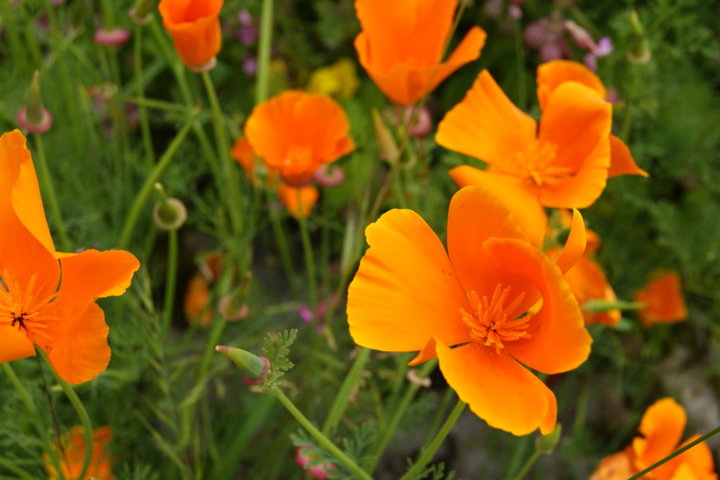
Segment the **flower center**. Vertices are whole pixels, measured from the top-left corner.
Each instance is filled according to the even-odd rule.
[[[39,343],[52,339],[46,331],[49,323],[54,317],[45,313],[48,306],[54,299],[57,292],[53,291],[51,295],[41,296],[43,291],[47,291],[44,286],[38,284],[36,275],[31,276],[26,286],[21,286],[19,281],[10,274],[7,269],[3,269],[0,278],[0,326],[9,326],[24,330],[30,340],[34,343]]]
[[[573,171],[568,167],[558,166],[553,164],[556,158],[557,147],[555,144],[542,140],[538,140],[529,145],[524,151],[516,153],[515,160],[521,167],[524,171],[526,176],[530,178],[537,186],[541,186],[545,183],[551,184],[568,177],[572,175]]]
[[[527,338],[531,336],[527,331],[531,315],[524,314],[516,318],[511,318],[525,298],[524,291],[511,298],[511,287],[498,284],[495,289],[491,298],[484,296],[480,298],[475,291],[469,292],[468,297],[473,308],[473,312],[468,312],[461,308],[462,321],[470,328],[470,337],[473,342],[486,346],[493,346],[498,354],[504,346],[504,342],[512,341],[522,338]]]

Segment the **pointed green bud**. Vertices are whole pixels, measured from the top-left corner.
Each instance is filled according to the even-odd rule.
[[[268,359],[262,356],[257,356],[245,350],[233,347],[218,345],[215,350],[230,359],[241,371],[244,375],[243,381],[249,385],[256,385],[261,383],[266,379],[270,369],[270,363]]]
[[[52,126],[52,117],[47,109],[43,105],[40,89],[39,80],[39,72],[35,71],[32,81],[26,95],[26,101],[25,106],[20,109],[17,114],[17,121],[21,128],[34,133],[44,133]]]
[[[372,113],[373,121],[380,157],[391,165],[395,165],[400,157],[400,152],[395,139],[383,120],[379,112],[373,108]]]
[[[180,229],[187,219],[187,210],[183,203],[178,199],[166,196],[164,189],[160,183],[156,183],[155,188],[160,198],[160,202],[156,203],[153,209],[153,219],[159,229],[167,231]]]
[[[536,438],[536,450],[538,453],[547,455],[552,454],[558,443],[561,437],[562,429],[561,424],[557,423],[554,430],[550,433]]]
[[[135,4],[128,12],[131,19],[136,23],[141,25],[149,23],[152,18],[152,16],[157,7],[157,0],[136,0]]]
[[[618,301],[610,301],[593,299],[586,302],[581,306],[582,310],[592,313],[604,313],[615,309],[627,311],[637,310],[645,306],[645,302],[633,302],[617,300]]]
[[[652,54],[646,34],[643,26],[636,11],[632,10],[630,13],[630,21],[632,32],[628,44],[628,49],[626,53],[626,56],[629,62],[635,64],[647,64],[652,58]]]

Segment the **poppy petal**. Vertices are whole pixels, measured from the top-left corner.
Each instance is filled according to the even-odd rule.
[[[610,104],[599,97],[595,91],[577,82],[565,82],[558,87],[549,98],[540,123],[539,139],[557,147],[552,167],[568,169],[569,173],[565,178],[560,178],[544,184],[540,190],[540,200],[543,205],[560,208],[584,208],[592,204],[601,193],[605,186],[610,162],[610,145],[608,139],[610,132],[612,108]]]
[[[536,121],[517,108],[508,98],[494,80],[488,71],[484,70],[479,75],[464,99],[449,111],[439,125],[436,137],[437,143],[449,149],[475,157],[499,169],[504,173],[514,173],[517,168],[514,161],[515,156],[535,141]]]
[[[543,253],[518,240],[493,238],[486,241],[482,247],[501,264],[506,268],[523,276],[536,287],[542,297],[542,308],[532,317],[528,331],[530,337],[505,343],[505,347],[510,355],[531,368],[550,374],[560,373],[576,368],[586,360],[589,355],[592,339],[585,328],[581,310],[560,271]]]
[[[587,242],[585,225],[582,216],[578,210],[573,210],[573,214],[572,221],[567,240],[556,262],[556,264],[563,274],[567,272],[578,260],[582,256],[586,249]]]
[[[602,82],[597,75],[584,65],[578,62],[566,60],[553,60],[542,64],[538,67],[537,74],[537,95],[541,110],[547,103],[549,97],[556,88],[563,83],[571,81],[580,83],[587,86],[596,92],[599,97],[603,99],[606,97],[606,90]]]
[[[663,398],[652,405],[648,408],[642,418],[639,430],[644,437],[636,437],[633,441],[632,445],[635,455],[636,467],[640,469],[646,468],[669,454],[676,449],[681,439],[686,423],[686,414],[683,408],[672,398]]]
[[[133,274],[140,268],[140,262],[130,253],[122,250],[116,250],[100,251],[89,249],[76,254],[65,254],[61,256],[62,274],[62,282],[59,296],[65,299],[82,304],[95,299],[110,296],[117,296],[123,294],[130,285]]]
[[[612,177],[620,175],[640,175],[646,177],[650,175],[638,166],[635,162],[629,149],[625,143],[618,137],[614,135],[610,135],[611,160],[608,172],[608,177]]]
[[[493,348],[486,348],[473,343],[451,349],[438,340],[437,351],[440,369],[449,385],[456,391],[460,399],[468,404],[471,410],[491,426],[518,435],[528,434],[539,428],[543,434],[550,433],[554,428],[556,420],[556,398],[543,382],[527,369],[505,354],[496,352]]]
[[[455,276],[446,253],[440,241],[423,219],[413,211],[395,209],[386,213],[376,222],[366,228],[366,237],[370,247],[361,261],[358,271],[349,287],[347,311],[351,335],[357,344],[369,348],[386,351],[418,351],[423,349],[432,337],[437,336],[452,345],[467,340],[468,333],[461,319],[461,308],[469,309],[465,295]]]
[[[0,363],[21,359],[35,355],[34,346],[25,333],[18,328],[3,325],[0,329]]]
[[[514,220],[534,245],[541,246],[545,233],[547,218],[545,211],[531,187],[520,179],[511,176],[498,174],[475,168],[467,165],[463,165],[450,170],[449,174],[460,187],[473,186],[478,186],[494,195],[500,198],[505,206],[502,210],[509,209]],[[484,212],[478,211],[482,225],[486,220]]]

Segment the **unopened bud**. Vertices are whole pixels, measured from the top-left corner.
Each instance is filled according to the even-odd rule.
[[[157,7],[157,0],[137,0],[132,8],[128,12],[130,17],[135,23],[143,25],[148,23],[151,21],[153,13]]]
[[[184,224],[187,219],[187,210],[183,203],[178,199],[170,197],[166,197],[162,184],[156,183],[155,187],[161,198],[159,202],[154,205],[153,212],[153,218],[157,227],[162,230],[169,231],[178,229]]]
[[[94,42],[100,45],[111,46],[120,46],[127,42],[130,36],[129,30],[118,28],[109,29],[99,28],[94,35]]]
[[[373,120],[380,158],[392,165],[396,164],[400,156],[400,151],[394,137],[381,117],[380,113],[375,108],[372,111]]]
[[[320,185],[326,187],[333,187],[341,185],[345,179],[345,175],[344,170],[340,165],[328,164],[318,168],[314,175],[314,180]]]
[[[630,12],[630,20],[632,31],[626,56],[629,62],[635,64],[647,64],[652,58],[652,53],[644,29],[635,10]]]
[[[52,117],[50,113],[44,106],[41,95],[39,81],[39,72],[35,71],[32,81],[26,95],[26,104],[18,111],[16,119],[20,127],[30,132],[37,133],[43,133],[50,129],[52,125]]]
[[[222,345],[218,345],[214,349],[228,358],[240,369],[244,376],[243,381],[248,385],[256,385],[261,383],[266,379],[270,369],[270,361],[265,357],[261,356],[257,356],[249,352],[242,349]]]
[[[561,437],[562,429],[561,424],[557,423],[555,429],[550,433],[536,438],[536,450],[538,453],[547,455],[552,454],[558,443]]]

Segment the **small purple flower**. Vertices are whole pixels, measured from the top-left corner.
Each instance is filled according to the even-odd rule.
[[[259,30],[256,26],[252,25],[244,25],[237,29],[236,35],[239,41],[243,44],[247,46],[254,44],[257,40],[259,34]]]
[[[256,75],[257,69],[257,61],[255,57],[251,55],[244,57],[242,64],[242,68],[245,73],[251,76]]]
[[[603,37],[597,42],[597,47],[593,53],[598,57],[606,56],[611,53],[613,49],[613,45],[611,39],[608,37]]]
[[[239,12],[238,13],[237,18],[241,25],[248,26],[253,24],[253,18],[249,11],[246,9],[244,9]]]

